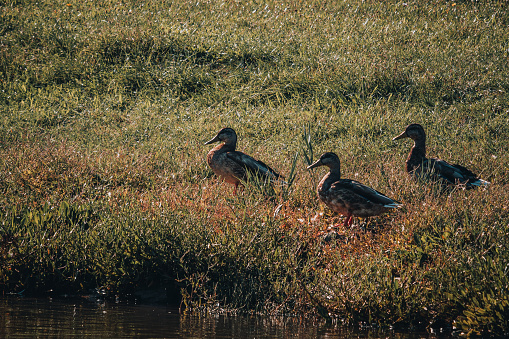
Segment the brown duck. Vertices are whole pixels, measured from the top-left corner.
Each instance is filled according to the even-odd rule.
[[[322,155],[319,160],[306,168],[310,169],[321,166],[325,166],[329,167],[329,171],[322,179],[318,185],[317,190],[319,199],[334,211],[346,216],[343,226],[347,226],[351,225],[354,217],[369,217],[378,215],[388,211],[394,208],[401,207],[401,204],[379,192],[354,180],[346,179],[341,179],[340,161],[337,155],[332,152],[327,152]]]
[[[257,160],[246,154],[236,150],[237,138],[236,132],[231,128],[222,128],[213,139],[204,144],[207,145],[216,142],[223,142],[211,150],[207,153],[207,162],[215,174],[223,179],[227,182],[235,186],[234,193],[236,195],[237,188],[242,182],[247,180],[250,175],[254,175],[263,180],[267,180],[271,181],[279,179],[283,179],[283,177],[267,165],[261,161]]]
[[[450,164],[443,160],[435,158],[426,158],[426,135],[422,126],[418,124],[409,124],[403,133],[393,138],[393,140],[408,138],[414,140],[414,144],[406,161],[406,171],[414,178],[423,176],[446,185],[457,185],[468,189],[483,186],[489,186],[489,182],[481,179],[475,174],[468,169],[458,164]]]

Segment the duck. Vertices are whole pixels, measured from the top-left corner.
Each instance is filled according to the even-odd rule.
[[[275,181],[284,177],[263,162],[252,157],[242,152],[236,150],[237,142],[237,135],[234,129],[227,127],[221,129],[215,137],[205,143],[207,145],[220,141],[220,144],[211,149],[207,155],[207,163],[216,175],[221,178],[226,182],[234,185],[234,195],[236,195],[238,186],[244,182],[252,175],[258,177],[258,179],[266,181]]]
[[[408,157],[406,161],[406,170],[413,178],[424,177],[436,182],[440,182],[444,186],[453,186],[470,189],[482,186],[486,187],[490,185],[490,182],[481,179],[471,171],[463,166],[456,164],[451,164],[443,160],[436,158],[426,158],[426,134],[424,128],[419,124],[414,123],[407,126],[404,132],[391,140],[397,140],[407,138],[414,140],[414,145],[411,149]]]
[[[318,160],[306,168],[309,170],[321,166],[328,166],[329,172],[322,178],[317,187],[318,198],[332,210],[345,216],[343,226],[351,226],[354,217],[360,217],[364,218],[379,215],[383,213],[402,206],[402,204],[392,199],[372,188],[354,180],[348,179],[341,179],[341,170],[339,157],[333,152],[326,152],[320,156]]]

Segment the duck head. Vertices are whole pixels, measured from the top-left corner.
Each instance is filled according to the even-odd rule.
[[[419,140],[425,140],[425,132],[423,127],[419,124],[411,124],[407,126],[405,131],[399,135],[393,138],[392,140],[397,140],[405,138],[410,138],[414,140],[414,141]]]
[[[339,169],[340,165],[340,161],[338,156],[335,153],[331,152],[327,152],[323,154],[322,154],[320,158],[315,162],[306,168],[309,169],[307,170],[321,166],[326,166],[330,168],[331,169]]]
[[[235,144],[237,140],[236,132],[231,128],[222,128],[217,134],[214,138],[206,142],[205,145],[207,145],[216,142],[225,142],[225,144]]]

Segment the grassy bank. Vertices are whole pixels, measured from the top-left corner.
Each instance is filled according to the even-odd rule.
[[[455,327],[464,332],[500,335],[508,332],[509,150],[509,16],[505,2],[478,3],[466,1],[406,2],[224,1],[175,3],[115,1],[99,4],[72,0],[65,3],[21,1],[0,1],[0,242],[0,290],[7,292],[39,293],[51,290],[81,294],[97,287],[111,295],[127,295],[146,288],[166,288],[190,308],[229,309],[276,314],[308,314],[341,319],[346,323],[420,327]],[[326,150],[339,153],[344,177],[356,179],[405,204],[401,210],[368,221],[356,220],[354,229],[338,228],[339,238],[325,241],[328,227],[343,220],[317,201],[315,188],[324,171],[306,172],[307,157],[315,159]],[[276,188],[268,198],[254,184],[235,197],[231,187],[217,179],[204,161],[210,146],[202,145],[222,127],[233,127],[239,135],[239,148],[288,176],[295,164],[295,180],[290,187]],[[412,143],[390,141],[412,122],[423,124],[428,134],[428,154],[465,165],[493,184],[488,190],[440,192],[436,186],[413,183],[404,172],[404,162]]]

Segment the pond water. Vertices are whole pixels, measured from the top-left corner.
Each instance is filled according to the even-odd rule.
[[[355,331],[319,322],[312,322],[292,317],[207,316],[179,314],[178,309],[170,307],[107,302],[82,299],[67,299],[0,297],[0,338],[46,338],[50,337],[131,338],[135,337],[152,338],[289,338],[293,337],[306,338],[419,338],[436,337],[429,334],[374,333],[369,331]]]

